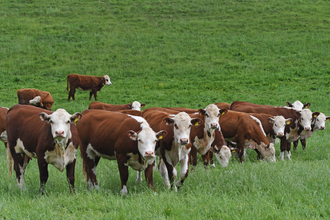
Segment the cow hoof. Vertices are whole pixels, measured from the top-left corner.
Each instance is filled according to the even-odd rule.
[[[214,163],[209,166],[214,167],[215,167],[215,164]]]

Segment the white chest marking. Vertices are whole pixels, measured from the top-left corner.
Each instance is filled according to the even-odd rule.
[[[139,162],[139,156],[138,154],[128,153],[127,155],[130,157],[125,165],[128,166],[132,167],[133,169],[138,171],[142,171],[146,169],[148,165],[151,165],[155,160],[156,159],[146,160],[142,161],[142,163]]]
[[[47,162],[48,163],[54,165],[59,171],[63,172],[65,167],[70,163],[74,161],[74,159],[76,159],[76,150],[71,142],[66,149],[64,149],[58,146],[58,144],[55,144],[55,149],[52,151],[46,151],[45,154],[44,158]]]
[[[198,137],[196,136],[194,141],[194,145],[199,153],[202,155],[204,155],[208,152],[211,147],[211,145],[213,142],[215,138],[213,137],[213,133],[210,138],[207,134],[207,132],[204,132],[204,138],[202,139],[198,139]]]
[[[175,141],[173,141],[172,145],[172,149],[169,151],[165,150],[165,155],[166,161],[174,167],[176,166],[179,161],[180,161],[190,152],[191,148],[187,149],[186,146],[177,144],[176,146]]]

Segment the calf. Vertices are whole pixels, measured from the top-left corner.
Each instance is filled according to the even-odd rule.
[[[82,112],[83,117],[77,124],[81,145],[81,154],[83,161],[83,171],[86,175],[87,179],[87,189],[98,188],[96,176],[96,167],[101,157],[110,160],[117,160],[121,182],[121,194],[127,194],[128,166],[138,171],[145,171],[145,176],[149,186],[155,190],[153,183],[152,169],[155,162],[155,150],[157,141],[166,136],[166,131],[160,131],[156,133],[152,130],[146,120],[141,117],[124,114],[120,113],[94,109],[95,110],[86,110]]]
[[[198,126],[203,122],[198,118],[191,118],[188,114],[184,112],[180,112],[177,114],[169,114],[165,112],[151,109],[147,109],[143,111],[143,116],[154,130],[165,130],[168,135],[159,142],[159,147],[156,152],[157,156],[160,156],[159,169],[161,175],[163,180],[168,188],[174,186],[176,192],[178,187],[182,186],[183,182],[187,178],[189,170],[189,164],[188,155],[191,149],[190,140],[189,141],[190,131],[192,126]],[[177,172],[175,168],[179,161],[181,165],[180,179],[174,185],[174,182],[177,176]]]
[[[261,122],[257,118],[246,113],[228,110],[226,114],[220,118],[221,131],[222,131],[224,138],[228,141],[234,140],[237,144],[239,160],[242,162],[244,151],[245,148],[249,147],[253,149],[257,149],[266,160],[270,162],[276,162],[274,144],[269,142],[263,129]]]
[[[93,102],[89,105],[89,109],[100,109],[110,111],[128,110],[134,110],[141,111],[141,107],[142,109],[145,105],[145,103],[142,103],[142,104],[137,101],[135,101],[132,103],[121,105],[116,105],[99,102]]]
[[[76,153],[79,143],[76,128],[73,122],[78,121],[82,115],[79,112],[71,115],[63,109],[59,109],[54,112],[44,110],[31,106],[16,105],[9,109],[6,119],[8,148],[10,149],[8,157],[12,157],[14,164],[18,186],[24,189],[24,176],[25,170],[31,158],[37,158],[40,177],[40,187],[39,191],[43,194],[46,183],[48,179],[48,163],[53,165],[62,172],[66,167],[67,178],[73,191],[74,191],[74,171],[76,159]],[[11,174],[11,167],[9,160],[9,171]]]
[[[103,77],[89,76],[74,74],[71,74],[67,75],[67,86],[66,90],[68,91],[68,87],[70,86],[69,96],[68,97],[68,101],[70,101],[71,96],[74,101],[75,99],[75,94],[76,88],[83,91],[90,91],[89,101],[90,101],[93,94],[96,102],[97,100],[97,92],[101,90],[101,88],[105,85],[112,85],[110,78],[107,74]]]
[[[19,89],[21,90],[17,90],[18,102],[18,104],[27,105],[32,105],[46,109],[51,111],[52,106],[54,102],[54,101],[50,93],[45,91],[41,91],[36,89]]]

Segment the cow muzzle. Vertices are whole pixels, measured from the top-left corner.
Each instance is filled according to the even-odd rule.
[[[64,138],[64,136],[65,132],[63,131],[55,131],[55,137],[58,138]]]
[[[146,151],[144,157],[144,158],[149,159],[156,157],[155,156],[154,152],[152,151]]]
[[[218,123],[211,123],[211,127],[210,125],[211,129],[217,129],[218,127]]]
[[[309,127],[305,127],[304,130],[309,131],[312,129]]]
[[[278,132],[277,135],[279,137],[283,137],[284,135],[284,133],[282,132]]]
[[[182,145],[187,145],[189,142],[188,138],[183,138],[181,139],[180,139],[179,143]]]

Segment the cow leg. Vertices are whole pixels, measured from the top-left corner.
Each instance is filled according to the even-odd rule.
[[[184,180],[188,177],[189,170],[188,155],[187,155],[180,161],[181,165],[181,169],[179,182],[178,180],[176,183],[176,185],[179,189],[183,184]]]
[[[40,183],[39,194],[40,192],[43,196],[45,192],[45,185],[48,179],[49,174],[48,171],[48,164],[45,160],[44,157],[44,153],[43,155],[42,153],[37,156],[39,171],[40,179]]]
[[[70,85],[70,89],[68,99],[69,102],[71,97],[72,97],[73,101],[75,100],[75,96],[76,88],[75,87]]]
[[[74,182],[75,184],[75,169],[76,159],[74,159],[74,161],[66,166],[67,178],[68,181],[70,185],[70,192],[73,193],[71,192],[75,193]]]
[[[209,156],[209,152],[211,151],[206,152],[206,154],[202,155],[201,156],[204,164],[204,168],[207,168],[208,165],[210,160]]]
[[[128,176],[129,178],[128,166],[124,164],[128,163],[127,162],[127,157],[124,155],[118,155],[117,153],[116,158],[117,156],[117,162],[120,175],[121,183],[121,192],[120,190],[121,195],[127,195],[128,193],[127,186]]]
[[[91,92],[90,90],[89,101],[90,101],[93,94],[92,90]]]
[[[11,152],[14,163],[14,169],[16,173],[16,177],[18,186],[20,189],[25,189],[24,176],[26,168],[30,160],[30,158],[26,156],[26,155],[22,153],[23,154],[18,154],[14,153],[14,154]]]
[[[97,91],[93,91],[95,101],[97,101]]]
[[[279,139],[281,140],[280,147],[280,152],[281,150],[279,157],[280,160],[284,160],[284,153],[287,149],[287,145],[288,143],[285,138],[286,137],[283,137]]]
[[[87,185],[87,189],[94,189],[92,188],[99,189],[98,184],[96,176],[96,167],[100,159],[100,157],[98,157],[90,151],[88,155],[85,149],[88,149],[87,148],[85,143],[81,143],[81,156],[83,160],[83,170],[84,176],[86,176]]]
[[[137,177],[136,182],[139,183],[137,182],[142,182],[142,171],[137,171]]]
[[[170,188],[169,176],[167,168],[165,164],[165,163],[162,158],[160,158],[159,163],[159,168],[160,174],[167,188]]]
[[[197,151],[196,147],[192,145],[191,147],[190,156],[191,161],[190,162],[192,166],[192,171],[194,168],[197,164],[198,160]]]
[[[287,154],[285,156],[287,160],[291,160],[291,157],[290,159],[291,155],[291,151],[290,153],[291,146],[291,143],[289,142],[287,142],[287,146],[285,154]]]
[[[213,158],[213,152],[211,151],[209,151],[209,157],[210,165],[211,167],[215,167],[215,164]]]
[[[298,145],[299,140],[297,140],[293,142],[294,147],[293,148],[293,149],[295,152]]]
[[[155,161],[153,164],[149,165],[148,166],[145,171],[145,178],[148,183],[148,187],[152,187],[153,190],[156,191],[153,183],[153,168],[155,164]]]
[[[306,150],[306,139],[300,139],[300,140],[302,147],[303,150]]]

